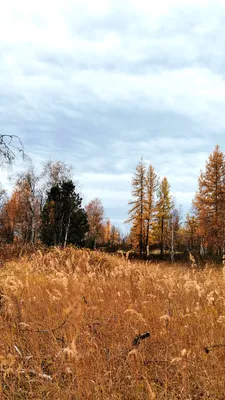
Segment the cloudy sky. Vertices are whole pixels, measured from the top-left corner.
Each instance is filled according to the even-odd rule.
[[[189,209],[197,184],[197,178],[209,154],[218,143],[225,152],[225,1],[177,0],[41,0],[37,1],[23,0],[7,0],[1,4],[0,21],[0,133],[12,133],[20,136],[37,170],[45,160],[61,160],[74,166],[74,177],[79,180],[85,203],[96,196],[102,199],[106,212],[115,224],[120,225],[127,216],[127,203],[131,196],[131,177],[140,158],[153,165],[160,176],[168,176],[172,192],[185,211]],[[3,172],[0,180],[7,186],[7,172]]]

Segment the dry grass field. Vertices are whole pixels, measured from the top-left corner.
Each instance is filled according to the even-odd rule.
[[[31,256],[24,256],[16,261],[9,261],[0,269],[0,332],[1,336],[0,345],[1,376],[0,398],[10,400],[42,399],[67,400],[87,400],[202,399],[225,399],[225,346],[209,347],[225,343],[225,277],[222,270],[209,269],[198,271],[177,265],[134,263],[112,256],[97,252],[68,248],[64,250],[54,249],[46,253],[38,251]]]

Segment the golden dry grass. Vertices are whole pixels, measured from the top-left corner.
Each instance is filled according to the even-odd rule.
[[[0,271],[0,331],[1,391],[0,398],[12,400],[24,399],[103,400],[180,399],[225,399],[225,347],[215,347],[207,354],[204,348],[211,345],[225,343],[225,278],[222,270],[208,269],[202,272],[178,266],[131,263],[116,257],[96,252],[68,248],[64,250],[55,249],[45,253],[38,251],[34,255],[6,264]],[[142,340],[137,336],[150,331],[150,336]]]

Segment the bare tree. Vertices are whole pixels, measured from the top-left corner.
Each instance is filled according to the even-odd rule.
[[[29,157],[25,154],[24,147],[20,138],[16,135],[4,134],[0,134],[0,160],[2,159],[8,163],[10,164],[15,160],[17,152],[21,155],[23,160],[29,160]]]
[[[95,198],[86,205],[85,210],[87,214],[88,218],[89,230],[88,235],[88,239],[92,241],[92,245],[95,250],[97,244],[102,242],[103,238],[104,230],[103,224],[104,210],[101,200],[99,198]]]
[[[60,184],[64,181],[66,181],[72,179],[72,166],[66,164],[66,163],[59,161],[52,161],[50,160],[45,163],[43,167],[42,177],[45,181],[45,185],[47,190],[51,188],[54,185]]]
[[[62,184],[62,182],[70,180],[72,180],[73,170],[72,166],[66,164],[66,163],[59,161],[54,161],[48,160],[50,161],[45,162],[43,166],[43,169],[40,175],[39,180],[40,182],[39,186],[40,202],[41,208],[43,207],[45,202],[47,199],[47,192],[50,191],[51,187],[53,186]],[[77,187],[77,182],[75,182],[75,183]]]

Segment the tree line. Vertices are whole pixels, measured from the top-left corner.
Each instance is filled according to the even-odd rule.
[[[129,216],[126,222],[130,224],[130,234],[124,237],[116,226],[111,224],[110,220],[104,217],[104,210],[101,200],[97,198],[93,199],[84,207],[78,188],[79,184],[72,179],[72,168],[59,161],[55,162],[49,161],[44,165],[42,170],[38,175],[33,167],[29,167],[25,172],[17,176],[12,196],[7,196],[5,190],[0,185],[0,242],[9,243],[18,240],[24,243],[36,243],[40,241],[49,246],[54,245],[65,246],[71,244],[93,248],[99,247],[113,251],[122,248],[128,250],[132,249],[142,257],[148,257],[154,253],[159,253],[162,258],[168,254],[173,262],[175,253],[193,251],[204,257],[214,256],[221,261],[225,251],[225,155],[217,145],[206,162],[205,169],[199,173],[198,189],[192,203],[192,208],[183,221],[181,213],[181,207],[177,207],[172,195],[167,176],[160,179],[152,165],[147,166],[142,159],[138,162],[132,180],[132,199],[129,203]],[[0,157],[10,163],[15,159],[15,151],[19,152],[23,158],[27,158],[20,140],[17,136],[9,135],[0,135]]]
[[[132,193],[133,199],[129,203],[129,218],[127,222],[131,223],[131,239],[132,245],[140,255],[149,255],[149,248],[158,249],[163,258],[165,252],[170,253],[173,260],[175,251],[193,251],[200,254],[203,257],[214,257],[221,261],[225,251],[225,155],[217,145],[206,162],[205,169],[200,172],[197,191],[192,203],[192,208],[183,222],[181,215],[181,211],[175,207],[175,203],[170,192],[170,186],[167,177],[160,180],[151,164],[148,168],[142,160],[138,163],[132,181]]]
[[[126,222],[131,223],[131,230],[130,234],[132,245],[139,253],[142,257],[143,254],[148,257],[150,252],[150,248],[158,245],[161,256],[164,256],[166,249],[170,249],[171,256],[173,259],[174,251],[174,243],[177,242],[177,238],[180,225],[180,211],[175,207],[175,203],[170,192],[170,184],[165,176],[161,181],[157,175],[153,166],[150,164],[148,168],[142,159],[138,164],[132,180],[132,192],[133,198],[129,203],[130,208],[129,213],[129,218]]]
[[[40,241],[48,246],[65,246],[69,244],[73,244],[80,247],[86,246],[93,248],[104,245],[110,248],[118,246],[122,239],[118,228],[111,224],[104,216],[104,209],[101,200],[98,198],[92,199],[84,208],[82,199],[78,189],[78,183],[73,181],[72,176],[72,168],[59,161],[55,162],[49,161],[43,166],[42,170],[38,175],[33,167],[29,167],[26,171],[18,175],[15,180],[14,190],[9,197],[4,189],[0,186],[0,241],[4,243],[11,243],[17,241],[21,243],[29,243],[36,244]]]

